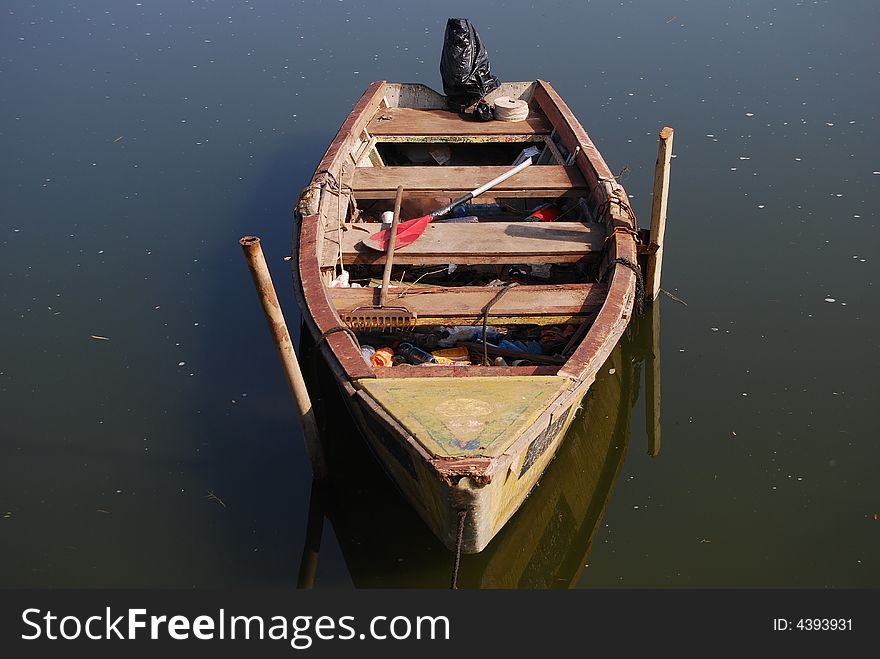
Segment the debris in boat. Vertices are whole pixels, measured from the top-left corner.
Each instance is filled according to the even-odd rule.
[[[531,275],[543,279],[549,279],[551,275],[552,264],[536,264],[531,266]]]
[[[441,144],[435,144],[429,147],[428,152],[434,161],[439,165],[446,165],[451,159],[451,150],[449,145],[440,143]]]
[[[457,343],[464,342],[473,341],[482,336],[482,332],[480,328],[472,326],[464,326],[444,327],[437,327],[438,331],[446,333],[446,337],[439,340],[438,345],[445,348],[454,347]],[[487,334],[486,341],[493,342],[500,340],[501,336],[497,329],[492,327],[487,327]]]
[[[537,159],[540,154],[540,150],[535,146],[530,146],[523,149],[519,154],[512,164],[515,166],[520,164],[529,158]]]
[[[400,343],[397,348],[397,352],[411,364],[415,365],[426,364],[432,364],[437,363],[433,355],[409,343]]]
[[[498,96],[494,102],[494,117],[499,121],[513,122],[516,121],[525,121],[529,115],[529,108],[527,102],[521,99],[515,99],[508,96]]]
[[[435,350],[431,352],[438,364],[447,365],[471,365],[470,356],[469,352],[466,347],[456,347],[452,348],[448,348]]]
[[[557,220],[562,215],[562,211],[553,203],[546,203],[536,208],[526,217],[524,221],[529,222],[537,221],[546,222],[552,222]]]
[[[369,360],[372,365],[378,367],[391,367],[395,356],[395,351],[391,348],[386,346],[375,350]]]
[[[349,271],[343,270],[341,274],[334,279],[329,285],[329,287],[334,288],[358,288],[362,287],[361,284],[355,283],[350,283],[349,278]]]

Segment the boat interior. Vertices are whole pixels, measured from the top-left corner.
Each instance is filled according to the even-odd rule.
[[[607,207],[595,191],[606,192],[601,179],[566,122],[550,115],[555,109],[538,82],[505,83],[485,99],[507,96],[528,102],[530,116],[524,121],[478,121],[446,108],[446,97],[421,84],[388,84],[384,98],[328,174],[331,193],[321,196],[318,250],[322,280],[334,310],[356,333],[361,346],[395,349],[402,341],[434,355],[433,365],[540,367],[528,373],[553,374],[577,346],[606,298],[607,286],[598,282],[606,249]],[[364,245],[364,239],[382,229],[382,215],[393,209],[398,185],[403,187],[400,222],[427,214],[506,172],[530,155],[533,164],[428,225],[418,240],[395,251],[384,312],[375,315],[386,257],[384,252]],[[424,362],[398,355],[386,360],[363,353],[377,376],[393,377],[388,366],[408,366]]]

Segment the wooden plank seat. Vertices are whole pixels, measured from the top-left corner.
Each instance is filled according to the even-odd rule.
[[[604,302],[607,290],[604,284],[556,284],[552,285],[519,285],[508,290],[490,309],[489,318],[508,324],[528,323],[541,325],[569,322],[582,322],[585,316],[594,315]],[[390,288],[386,306],[404,306],[417,316],[416,325],[455,325],[478,324],[482,323],[482,309],[501,291],[499,287],[408,287]],[[331,288],[328,293],[339,314],[348,313],[358,307],[378,304],[378,288]]]
[[[510,170],[510,166],[388,166],[384,167],[356,167],[351,186],[355,197],[359,199],[378,199],[393,198],[398,185],[402,185],[406,196],[437,197],[458,197]],[[492,188],[492,194],[496,197],[518,197],[551,198],[563,196],[579,197],[588,195],[587,183],[577,166],[568,167],[559,165],[535,165],[527,168]]]
[[[408,135],[417,136],[444,135],[476,136],[485,135],[520,135],[551,134],[552,126],[544,115],[535,110],[525,121],[512,122],[494,121],[481,122],[465,119],[456,113],[440,109],[390,108],[380,108],[367,126],[368,133],[376,137]]]
[[[572,263],[599,256],[603,250],[606,233],[604,224],[571,222],[512,222],[450,223],[432,222],[415,242],[395,251],[394,263],[400,265],[471,264],[517,264]],[[362,245],[362,240],[381,228],[375,223],[347,223],[342,234],[342,264],[384,264],[385,253]],[[325,236],[324,267],[335,265],[338,251],[335,231]]]

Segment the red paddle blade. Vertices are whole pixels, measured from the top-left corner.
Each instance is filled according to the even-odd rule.
[[[395,249],[401,248],[412,243],[420,237],[425,230],[429,222],[433,219],[431,215],[428,215],[406,221],[398,224],[395,245]],[[364,244],[371,248],[383,251],[387,249],[388,240],[390,236],[390,229],[384,229],[363,240]]]

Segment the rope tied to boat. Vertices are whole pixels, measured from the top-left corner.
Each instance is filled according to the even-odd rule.
[[[518,285],[518,282],[511,282],[505,286],[482,308],[482,333],[483,355],[483,366],[488,365],[487,327],[488,315],[491,308],[504,294],[512,288]]]
[[[632,261],[624,257],[618,257],[609,263],[604,270],[599,280],[600,283],[605,282],[615,265],[619,263],[630,269],[635,274],[636,280],[636,293],[634,307],[637,315],[641,316],[643,312],[645,291],[643,278],[640,267]]]
[[[463,539],[465,521],[468,511],[467,509],[458,510],[458,522],[456,542],[455,558],[453,567],[451,585],[451,589],[458,589],[457,583],[461,557],[461,550]]]
[[[327,190],[335,194],[339,194],[341,190],[341,187],[335,176],[328,170],[323,169],[316,172],[315,176],[310,187],[312,186],[321,187],[326,187]]]
[[[316,347],[319,347],[321,342],[326,340],[331,335],[338,332],[344,332],[348,334],[353,341],[358,350],[360,351],[361,346],[357,337],[353,330],[349,327],[340,325],[331,328],[321,333],[320,337],[316,343]]]
[[[603,219],[607,223],[613,219],[610,214],[610,209],[612,204],[616,205],[625,212],[632,223],[633,229],[638,230],[638,225],[637,220],[633,211],[629,204],[615,195],[607,198],[605,201],[598,205],[596,212],[596,216]]]

